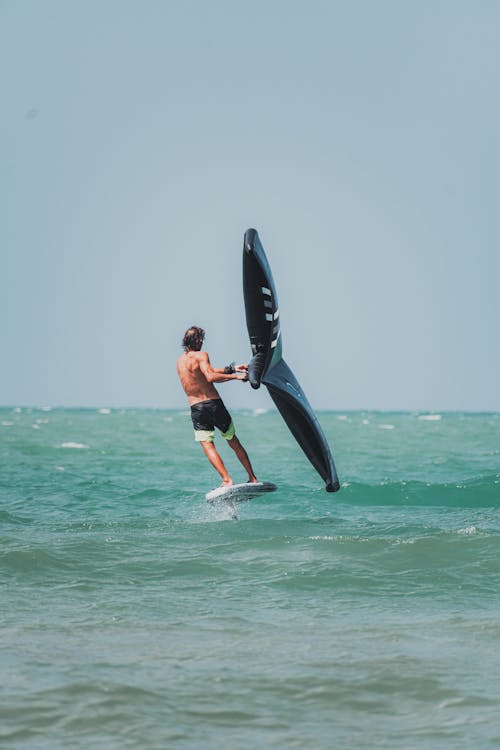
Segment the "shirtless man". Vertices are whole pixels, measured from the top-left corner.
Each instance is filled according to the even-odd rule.
[[[258,481],[254,473],[247,453],[237,437],[232,419],[214,385],[231,380],[247,381],[247,365],[242,365],[217,368],[212,367],[207,352],[200,351],[206,334],[201,328],[193,326],[185,332],[182,342],[184,352],[177,361],[177,371],[191,408],[191,416],[195,432],[195,440],[200,443],[209,461],[222,477],[222,486],[231,485],[233,482],[214,444],[214,427],[217,427],[235,453],[238,459],[248,473],[248,482],[253,483]]]

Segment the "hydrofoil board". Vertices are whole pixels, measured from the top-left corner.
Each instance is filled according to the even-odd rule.
[[[210,503],[220,501],[229,501],[238,502],[247,500],[263,493],[275,491],[277,488],[275,484],[268,482],[259,482],[255,483],[245,483],[222,486],[215,489],[206,494],[206,501]]]

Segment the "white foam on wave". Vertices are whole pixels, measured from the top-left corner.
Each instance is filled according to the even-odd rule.
[[[10,421],[2,421],[2,425],[8,427],[13,426],[14,424],[14,422]]]
[[[348,421],[348,416],[346,415],[337,415],[337,420],[342,421]]]
[[[309,536],[308,539],[312,541],[325,541],[346,542],[365,543],[369,541],[369,539],[354,535],[346,535],[340,534],[338,535],[321,535]]]
[[[90,447],[86,444],[74,442],[64,442],[66,443],[62,443],[60,447],[64,448],[73,449],[86,449]]]
[[[98,411],[98,413],[106,415],[109,414],[111,414],[111,409],[109,408],[100,408]]]
[[[471,526],[458,530],[458,534],[465,535],[472,535],[476,533],[477,533],[477,529],[475,526],[471,525]]]
[[[391,430],[395,429],[395,425],[389,424],[382,424],[378,426],[380,427],[378,428],[386,430]]]
[[[416,541],[415,539],[401,539],[397,538],[393,543],[395,545],[413,545],[417,542]]]
[[[440,421],[443,417],[439,414],[428,414],[424,415],[419,415],[418,418],[419,420],[428,421]]]
[[[255,416],[259,416],[263,414],[267,413],[268,410],[266,408],[258,407],[260,408],[255,408],[252,413],[254,417]]]
[[[308,538],[312,541],[335,541],[340,540],[343,538],[342,537],[330,535],[324,535],[318,536],[320,535],[316,536],[311,536]]]

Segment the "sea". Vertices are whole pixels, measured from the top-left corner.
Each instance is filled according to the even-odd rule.
[[[275,482],[278,491],[237,505],[236,519],[227,504],[208,505],[204,495],[220,482],[194,439],[187,410],[92,408],[0,408],[0,747],[4,750],[199,750],[310,749],[486,750],[500,747],[500,413],[317,412],[333,453],[341,484],[339,493],[329,494],[275,410],[233,410],[236,428],[260,479]],[[215,442],[235,482],[245,481],[245,474],[220,436]]]

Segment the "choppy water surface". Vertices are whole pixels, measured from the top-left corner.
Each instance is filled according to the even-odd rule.
[[[319,413],[320,420],[332,446],[343,489],[329,495],[275,412],[234,414],[238,433],[249,452],[259,477],[279,484],[278,492],[238,505],[238,521],[232,520],[226,506],[208,507],[203,496],[218,480],[193,441],[187,412],[65,409],[0,409],[0,527],[1,625],[0,744],[6,748],[67,749],[264,748],[498,748],[500,741],[500,414]],[[217,443],[237,482],[245,477],[220,439]]]

